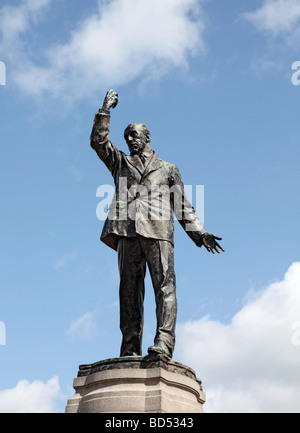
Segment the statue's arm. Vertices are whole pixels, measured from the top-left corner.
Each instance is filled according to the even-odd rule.
[[[219,253],[219,249],[224,250],[217,242],[220,238],[207,232],[201,223],[196,213],[194,208],[187,198],[184,189],[184,185],[178,168],[174,165],[172,172],[172,205],[175,216],[190,238],[194,241],[196,245],[200,247],[204,245],[208,252],[216,253],[215,251]]]
[[[173,211],[177,219],[190,238],[198,245],[201,241],[203,235],[207,232],[201,223],[192,205],[187,198],[185,193],[184,188],[183,182],[179,171],[177,167],[173,166],[171,178],[171,187],[172,195],[171,193]]]
[[[120,158],[120,153],[118,149],[112,143],[109,138],[110,114],[110,108],[114,108],[118,102],[118,96],[114,91],[109,91],[106,95],[103,104],[102,109],[101,107],[96,115],[95,115],[93,127],[91,134],[90,141],[91,146],[96,152],[99,157],[105,164],[112,173],[113,175]]]

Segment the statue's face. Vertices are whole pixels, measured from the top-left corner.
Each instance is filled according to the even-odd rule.
[[[127,133],[125,138],[131,155],[133,155],[137,154],[143,150],[147,145],[148,140],[142,129],[143,128],[139,125],[135,125],[134,127],[130,128],[130,129]]]

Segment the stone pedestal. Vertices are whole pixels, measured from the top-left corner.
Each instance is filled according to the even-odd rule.
[[[141,357],[135,356],[109,359],[92,364],[79,366],[78,377],[74,379],[73,385],[76,392],[74,396],[68,400],[65,412],[70,413],[203,413],[203,405],[205,401],[205,394],[202,389],[201,382],[196,377],[195,373],[191,368],[162,356],[149,356]]]

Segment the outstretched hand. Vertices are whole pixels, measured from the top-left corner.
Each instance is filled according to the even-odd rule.
[[[225,252],[225,251],[222,247],[217,241],[218,240],[222,240],[222,238],[215,236],[216,235],[206,233],[203,237],[202,240],[203,244],[207,250],[209,252],[213,252],[211,253],[215,254],[215,252],[220,253],[219,249]]]
[[[104,100],[102,108],[108,110],[110,110],[110,108],[114,108],[117,106],[118,102],[118,94],[114,91],[112,89],[107,92],[105,97]]]

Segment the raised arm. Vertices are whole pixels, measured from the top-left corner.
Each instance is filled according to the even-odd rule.
[[[110,113],[110,109],[116,107],[118,103],[118,94],[112,90],[111,90],[106,93],[102,107],[95,116],[94,123],[90,139],[91,146],[96,152],[99,157],[105,164],[114,176],[120,157],[120,153],[118,149],[112,143],[109,138]]]

